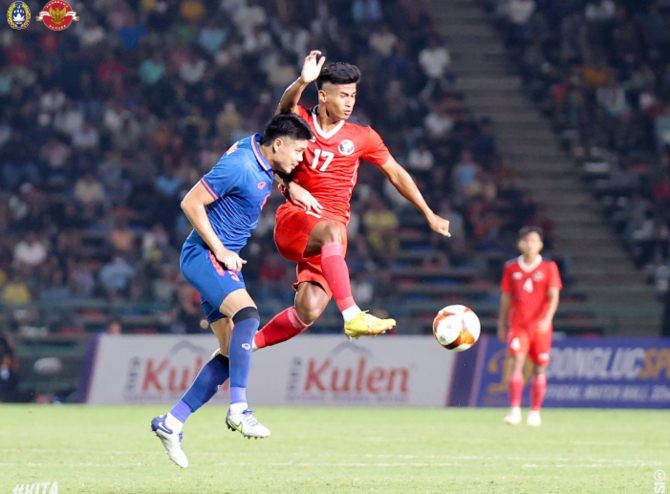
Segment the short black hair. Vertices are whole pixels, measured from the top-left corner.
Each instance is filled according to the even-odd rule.
[[[539,235],[540,239],[544,240],[543,239],[544,233],[542,229],[542,228],[534,226],[527,226],[522,228],[521,228],[518,234],[517,240],[521,240],[531,233],[535,233]]]
[[[342,62],[329,62],[323,67],[319,76],[316,81],[316,85],[319,90],[321,90],[324,83],[329,82],[336,85],[358,83],[361,77],[361,73],[357,66]]]
[[[310,140],[313,136],[309,125],[300,116],[293,114],[281,114],[273,117],[267,124],[264,130],[261,140],[261,145],[270,145],[275,139],[283,137],[290,137],[296,140]]]

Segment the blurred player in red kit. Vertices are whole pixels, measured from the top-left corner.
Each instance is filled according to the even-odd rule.
[[[517,425],[522,419],[520,410],[523,387],[523,372],[526,356],[530,358],[533,364],[533,376],[531,380],[531,408],[527,420],[528,425],[541,426],[540,410],[546,391],[546,368],[549,362],[554,316],[558,306],[562,285],[556,262],[543,260],[540,254],[543,248],[542,230],[535,227],[525,227],[519,232],[518,246],[522,256],[508,262],[504,269],[501,285],[501,299],[498,323],[498,336],[502,342],[506,343],[512,366],[509,383],[510,411],[505,418],[506,424]]]
[[[399,192],[420,210],[434,231],[449,237],[449,221],[436,215],[426,203],[412,178],[392,156],[377,132],[351,118],[357,95],[357,85],[361,76],[358,67],[344,63],[326,63],[320,51],[312,51],[305,60],[301,76],[284,92],[276,113],[294,113],[306,120],[315,134],[304,155],[303,161],[293,172],[286,186],[296,183],[308,190],[319,203],[314,207],[301,208],[288,201],[277,210],[275,228],[275,239],[279,252],[286,258],[297,263],[296,304],[275,316],[255,337],[254,348],[258,349],[285,341],[302,332],[321,315],[332,296],[343,316],[345,333],[349,339],[382,334],[396,325],[395,319],[380,319],[360,309],[352,297],[349,272],[345,259],[347,244],[346,226],[350,217],[350,201],[358,176],[358,168],[362,159],[378,166]],[[302,93],[311,82],[317,83],[319,105],[309,110],[299,105]]]

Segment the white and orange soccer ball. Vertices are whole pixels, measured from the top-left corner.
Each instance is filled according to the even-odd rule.
[[[478,316],[469,308],[462,305],[450,305],[440,310],[433,322],[433,332],[436,339],[440,345],[449,350],[460,352],[464,351],[472,347],[476,343],[480,336],[481,330],[481,325]]]

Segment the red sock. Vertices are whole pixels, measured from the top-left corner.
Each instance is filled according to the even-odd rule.
[[[290,339],[304,331],[309,325],[300,320],[295,307],[291,307],[278,314],[259,331],[255,334],[254,341],[257,348],[262,348],[275,345]]]
[[[516,372],[511,374],[509,382],[509,389],[510,403],[511,407],[520,407],[522,398],[523,386],[523,374],[520,372]]]
[[[348,266],[345,261],[343,253],[343,246],[339,243],[333,242],[324,245],[321,250],[321,265],[324,276],[333,294],[333,297],[338,307],[341,312],[356,305],[352,295]]]
[[[535,376],[531,379],[531,409],[534,411],[539,411],[542,405],[545,396],[547,384],[546,375],[543,374]]]

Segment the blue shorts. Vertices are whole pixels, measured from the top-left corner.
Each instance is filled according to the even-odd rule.
[[[202,301],[202,306],[209,324],[226,316],[219,311],[222,301],[231,293],[240,289],[246,289],[242,273],[228,270],[218,262],[213,253],[206,247],[194,242],[186,242],[182,249],[180,260],[180,267],[184,277],[200,294]]]

